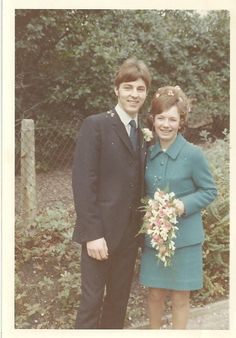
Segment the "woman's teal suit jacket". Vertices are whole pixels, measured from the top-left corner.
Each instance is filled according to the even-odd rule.
[[[176,248],[187,246],[203,242],[204,238],[204,232],[201,214],[201,209],[205,208],[209,203],[213,201],[217,193],[216,187],[209,169],[208,163],[200,148],[188,142],[182,135],[178,134],[174,142],[166,151],[162,151],[159,142],[149,148],[147,158],[147,162],[145,178],[146,182],[146,192],[149,197],[153,197],[154,193],[157,188],[170,192],[174,192],[179,199],[184,203],[185,211],[184,215],[180,217],[177,225],[179,229],[175,242]],[[146,244],[150,246],[150,242],[146,239]]]

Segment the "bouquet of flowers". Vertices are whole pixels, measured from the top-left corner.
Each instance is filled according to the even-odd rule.
[[[173,240],[176,236],[176,232],[179,228],[175,225],[178,223],[177,216],[178,218],[178,207],[180,200],[176,199],[174,192],[168,193],[167,193],[158,189],[157,190],[154,195],[154,199],[146,199],[141,201],[145,204],[142,208],[145,212],[141,229],[138,233],[144,233],[150,236],[151,244],[153,248],[157,250],[157,254],[156,255],[161,262],[166,266],[170,265],[172,256],[174,255],[175,249],[175,244]]]

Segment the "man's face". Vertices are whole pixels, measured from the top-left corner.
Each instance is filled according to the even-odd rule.
[[[140,78],[138,80],[129,82],[122,82],[119,87],[120,88],[115,87],[115,94],[117,95],[118,99],[118,103],[122,108],[128,114],[132,117],[136,115],[139,111],[145,100],[147,95],[147,90],[145,82]]]

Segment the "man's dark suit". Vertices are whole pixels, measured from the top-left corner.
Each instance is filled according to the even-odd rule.
[[[122,328],[129,294],[135,260],[137,252],[137,241],[135,237],[140,223],[140,218],[137,210],[143,190],[146,144],[139,129],[139,149],[136,153],[132,147],[128,134],[116,111],[112,111],[91,116],[85,119],[80,129],[75,152],[73,172],[73,189],[77,219],[73,239],[82,244],[82,261],[81,266],[82,288],[82,295],[77,319],[76,328],[97,328],[100,324],[100,328]],[[98,239],[104,237],[106,241],[110,258],[105,261],[97,261],[87,255],[86,242]],[[105,283],[107,296],[105,299],[101,319],[100,315]]]

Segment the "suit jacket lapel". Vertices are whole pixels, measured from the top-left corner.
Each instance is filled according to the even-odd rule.
[[[136,156],[136,154],[133,149],[131,142],[124,125],[121,121],[115,109],[113,109],[109,112],[110,114],[112,119],[112,125],[119,137],[132,156]],[[141,183],[141,192],[143,196],[144,190],[144,179],[146,160],[147,146],[146,142],[143,137],[142,128],[142,124],[140,120],[139,122],[139,126],[138,131],[139,135],[140,151],[139,153],[140,157],[140,167],[141,173],[140,171],[141,177],[140,175]]]
[[[111,112],[112,120],[112,124],[116,132],[124,144],[133,156],[135,156],[136,155],[133,149],[131,142],[124,125],[121,121],[115,109],[114,108]],[[139,138],[140,150],[141,170],[144,171],[146,155],[147,146],[146,145],[146,141],[144,140],[142,130],[141,132],[142,125],[141,121],[139,121],[139,125],[138,132]]]
[[[146,152],[147,148],[146,141],[144,139],[142,129],[142,124],[140,120],[139,122],[139,138],[140,150],[140,154],[142,166],[144,166],[146,156]]]
[[[139,124],[139,133],[140,151],[140,169],[141,189],[141,194],[143,197],[144,193],[144,183],[145,169],[146,163],[147,145],[145,139],[144,141],[142,130],[142,125],[140,121]]]
[[[112,120],[112,124],[116,132],[124,144],[133,156],[135,156],[135,154],[133,150],[131,142],[124,125],[121,121],[115,109],[113,109],[111,113],[112,115],[113,113]]]

